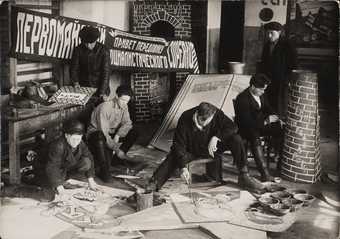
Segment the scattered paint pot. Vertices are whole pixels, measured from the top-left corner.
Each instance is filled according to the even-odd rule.
[[[309,206],[315,199],[316,198],[312,195],[308,194],[296,194],[292,196],[294,197],[294,198],[298,200],[303,201],[303,206]]]
[[[136,197],[137,195],[136,200],[137,211],[140,211],[149,208],[153,207],[153,192],[146,192],[144,193],[138,193],[137,192]]]
[[[291,207],[291,211],[294,212],[300,209],[303,205],[303,201],[293,198],[290,198],[283,200],[282,203]]]
[[[274,182],[277,183],[281,183],[281,181],[282,181],[280,177],[274,177]]]
[[[257,200],[259,200],[259,202],[267,206],[275,205],[280,203],[278,199],[270,197],[261,197]]]
[[[270,206],[270,207],[273,212],[277,214],[282,215],[289,213],[291,211],[291,207],[285,204],[281,203],[273,205]]]
[[[281,201],[281,200],[285,200],[286,199],[291,198],[292,195],[289,192],[285,191],[279,191],[271,193],[271,197],[275,198]]]

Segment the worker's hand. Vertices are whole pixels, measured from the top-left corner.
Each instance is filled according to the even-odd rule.
[[[119,142],[120,136],[118,134],[114,134],[116,135],[114,136],[113,140],[117,145]]]
[[[208,151],[210,156],[214,157],[214,152],[218,151],[217,150],[217,144],[219,140],[220,142],[220,139],[215,136],[213,136],[210,140],[208,147]]]
[[[269,123],[273,123],[279,121],[280,120],[278,116],[276,115],[269,115],[268,118]]]
[[[57,192],[55,195],[54,201],[55,201],[59,202],[57,201],[65,202],[65,203],[71,200],[70,195],[69,195],[65,192],[65,188],[61,185],[60,185],[56,188]]]
[[[189,185],[191,183],[191,179],[190,174],[187,168],[185,167],[181,169],[181,178]]]
[[[89,189],[94,190],[92,191],[97,191],[99,190],[99,186],[94,180],[91,176],[89,179],[88,177],[88,185]]]

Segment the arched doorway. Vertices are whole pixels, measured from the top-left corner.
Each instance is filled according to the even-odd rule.
[[[171,105],[175,97],[176,93],[176,72],[165,72],[163,73],[154,73],[150,78],[150,92],[151,98],[150,102],[151,106],[151,119],[156,120],[162,121]],[[175,28],[169,22],[160,20],[153,23],[150,28],[150,36],[165,38],[166,40],[170,40],[174,39],[175,35]]]

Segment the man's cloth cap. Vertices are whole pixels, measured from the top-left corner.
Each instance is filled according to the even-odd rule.
[[[80,37],[82,42],[85,43],[92,43],[96,41],[99,38],[100,34],[99,30],[97,28],[90,26],[86,26],[82,28],[79,33],[79,37]]]
[[[64,128],[64,132],[68,134],[74,134],[83,135],[85,130],[84,127],[84,125],[80,122],[76,120],[74,121],[72,121],[65,123]]]
[[[279,22],[270,22],[266,24],[265,23],[264,28],[265,30],[269,30],[282,31],[283,27]]]

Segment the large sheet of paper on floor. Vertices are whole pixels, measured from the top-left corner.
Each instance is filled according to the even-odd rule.
[[[59,219],[53,216],[42,216],[42,207],[40,202],[32,199],[26,198],[4,198],[5,203],[1,206],[0,215],[0,234],[2,238],[15,239],[31,238],[34,239],[46,239],[50,238],[56,234],[61,232],[69,228],[70,224]]]
[[[170,195],[175,207],[177,213],[185,224],[216,222],[226,222],[231,224],[254,229],[266,231],[279,232],[287,230],[296,220],[296,213],[289,213],[283,216],[277,216],[270,214],[264,214],[248,210],[250,205],[257,200],[247,191],[240,191],[240,197],[230,201],[224,200],[223,196],[227,195],[231,192],[216,192],[212,191],[210,192],[194,192],[190,197],[190,194],[174,194]],[[192,198],[197,198],[196,205],[192,202]]]
[[[184,223],[176,213],[172,204],[167,203],[132,214],[128,215],[118,218],[121,222],[120,226],[113,229],[117,231],[136,230],[144,231],[161,230],[174,230],[179,229],[198,228],[206,232],[210,235],[213,235],[213,238],[226,239],[236,239],[240,238],[245,239],[263,239],[267,238],[265,232],[235,225],[232,225],[224,222],[208,223]],[[226,232],[230,232],[232,234],[226,234]]]
[[[202,102],[208,102],[223,110],[226,115],[232,119],[234,116],[234,110],[232,100],[235,99],[238,94],[249,86],[250,76],[246,75],[226,74],[205,74],[201,75],[189,75],[186,80],[174,101],[163,122],[151,141],[149,145],[168,152],[172,143],[172,139],[174,131],[177,125],[177,122],[182,113],[187,110],[198,105]]]

